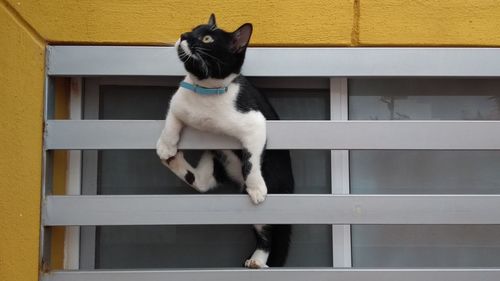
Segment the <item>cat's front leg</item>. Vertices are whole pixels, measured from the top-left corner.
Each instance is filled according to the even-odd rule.
[[[156,148],[157,154],[159,158],[167,162],[173,157],[177,154],[177,145],[179,141],[180,137],[180,133],[183,127],[183,123],[171,112],[169,111],[166,118],[165,125],[160,137],[157,142]]]
[[[266,127],[265,118],[262,116],[261,118],[257,118],[253,123],[249,131],[246,132],[240,139],[243,147],[242,154],[242,172],[246,191],[254,204],[259,204],[265,200],[267,193],[267,187],[261,172],[261,161],[265,146],[266,140]]]

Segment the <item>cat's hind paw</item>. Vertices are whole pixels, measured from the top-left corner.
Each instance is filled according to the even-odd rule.
[[[264,187],[260,186],[258,187],[251,187],[253,188],[248,187],[247,186],[246,191],[250,197],[250,198],[255,205],[257,205],[261,203],[265,200],[267,193],[267,187]]]
[[[268,268],[268,266],[260,261],[256,259],[249,259],[245,261],[245,267],[253,269],[257,269]]]
[[[176,155],[172,156],[165,160],[161,160],[164,165],[169,168],[175,173],[177,174],[178,173],[185,172],[186,167],[182,165],[184,160],[183,153],[182,151],[178,151]]]
[[[170,145],[166,143],[161,139],[159,139],[156,146],[156,152],[160,159],[169,162],[177,153],[177,147],[174,145]]]

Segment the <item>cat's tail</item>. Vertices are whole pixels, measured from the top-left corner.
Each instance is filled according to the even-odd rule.
[[[285,264],[288,254],[290,242],[291,235],[291,231],[292,225],[272,225],[271,236],[272,241],[271,245],[270,254],[267,264],[270,267],[281,267]]]

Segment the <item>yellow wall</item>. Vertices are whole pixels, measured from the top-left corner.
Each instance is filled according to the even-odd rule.
[[[253,23],[255,27],[252,43],[256,45],[310,45],[314,46],[323,45],[333,46],[348,45],[409,45],[500,46],[500,34],[497,29],[500,24],[500,5],[498,0],[448,0],[444,1],[428,0],[298,0],[294,1],[272,0],[222,0],[218,1],[196,0],[189,1],[158,0],[140,1],[132,0],[88,1],[62,0],[39,1],[35,0],[6,0],[46,41],[59,43],[112,44],[147,44],[160,45],[174,43],[179,34],[196,25],[206,21],[210,12],[215,12],[220,25],[229,29],[234,29],[240,24],[248,21]]]
[[[360,15],[359,44],[364,45],[387,45],[428,46],[441,46],[445,45],[456,46],[500,46],[500,2],[496,0],[446,0],[442,1],[430,0],[371,0],[365,1],[361,0]]]
[[[10,281],[19,280],[36,280],[38,272],[39,221],[42,143],[43,83],[44,51],[44,42],[18,19],[10,10],[0,2],[0,161],[0,280]]]
[[[162,44],[175,42],[179,35],[198,24],[206,22],[211,12],[215,12],[220,25],[229,29],[235,29],[244,22],[251,21],[255,26],[255,32],[252,40],[254,44],[269,45],[291,44],[295,45],[314,44],[325,44],[346,45],[350,43],[353,3],[348,0],[334,1],[328,0],[306,1],[255,0],[251,1],[232,0],[218,1],[195,0],[191,1],[173,1],[157,0],[147,1],[125,0],[103,1],[72,1],[62,0],[40,1],[26,1],[17,6],[18,0],[11,0],[10,2],[31,25],[35,26],[42,36],[52,42],[68,42],[128,44]]]
[[[88,1],[66,0],[0,0],[0,223],[0,280],[11,281],[36,280],[38,269],[39,210],[40,204],[43,84],[44,47],[46,43],[91,44],[163,45],[173,43],[181,32],[207,20],[209,13],[217,13],[219,25],[230,30],[247,21],[254,24],[253,45],[268,46],[500,46],[500,6],[496,0],[449,0],[445,1],[425,0],[327,0],[309,1],[255,0],[251,1],[161,0],[144,1],[130,0]],[[64,174],[64,166],[57,171]],[[64,183],[64,177],[60,175],[60,181]]]

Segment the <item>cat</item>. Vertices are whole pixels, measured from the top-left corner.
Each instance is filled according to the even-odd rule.
[[[200,192],[206,192],[217,187],[221,183],[229,181],[235,183],[248,194],[254,204],[261,204],[265,199],[269,188],[269,193],[293,193],[294,183],[289,150],[273,150],[265,151],[266,137],[266,120],[278,120],[279,116],[266,98],[240,73],[253,29],[251,23],[246,23],[233,32],[227,32],[217,27],[215,15],[212,13],[207,24],[198,25],[191,32],[183,33],[175,44],[178,56],[188,73],[171,100],[165,122],[165,126],[157,143],[157,153],[163,164],[186,183]],[[247,268],[264,268],[270,266],[283,266],[287,257],[291,232],[291,225],[254,225],[257,243],[256,250],[244,263]],[[242,144],[242,150],[204,151],[196,167],[192,167],[185,159],[182,152],[176,149],[183,126],[189,126],[200,130],[223,134],[237,138]]]

